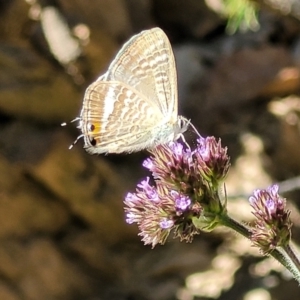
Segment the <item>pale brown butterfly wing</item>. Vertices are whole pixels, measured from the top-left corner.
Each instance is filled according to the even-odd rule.
[[[171,45],[165,33],[159,28],[152,28],[154,29],[144,31],[134,36],[123,46],[110,66],[105,76],[105,80],[110,81],[119,81],[133,87],[141,93],[150,101],[159,108],[165,118],[169,118],[173,117],[173,122],[176,121],[178,112],[177,77],[175,61]]]
[[[163,116],[158,108],[148,101],[146,97],[131,87],[119,82],[109,81],[111,82],[97,81],[89,86],[85,94],[85,99],[81,113],[81,121],[79,125],[84,137],[86,150],[91,153],[109,153],[132,152],[151,147],[161,143],[161,138],[164,142],[170,135],[169,141],[173,140],[172,134],[174,128],[165,123]]]
[[[89,86],[85,94],[78,128],[81,129],[87,151],[91,153],[109,153],[132,152],[162,144],[175,140],[187,127],[187,119],[177,116],[177,82],[175,62],[171,46],[167,37],[161,29],[156,28],[144,31],[130,39],[121,49],[109,67],[108,71],[97,79],[98,80]]]

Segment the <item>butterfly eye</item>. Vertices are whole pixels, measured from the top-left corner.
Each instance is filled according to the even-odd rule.
[[[93,132],[95,129],[95,128],[94,124],[89,123],[88,126],[88,130],[89,132]]]

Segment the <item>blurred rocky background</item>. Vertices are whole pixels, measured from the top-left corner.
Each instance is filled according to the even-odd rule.
[[[253,2],[257,12],[257,21],[252,10],[246,9],[247,0],[31,0],[0,0],[0,300],[7,300],[153,300],[160,299],[279,300],[300,299],[300,287],[279,264],[257,252],[248,241],[229,231],[221,229],[197,236],[191,245],[171,239],[164,245],[151,249],[140,241],[136,227],[125,223],[122,200],[125,194],[147,175],[141,164],[147,155],[147,151],[128,155],[89,156],[83,149],[81,139],[71,151],[69,146],[79,134],[75,122],[61,128],[61,123],[75,118],[79,113],[85,88],[104,71],[122,44],[135,33],[156,26],[161,27],[171,39],[177,63],[180,113],[191,119],[201,134],[221,137],[223,145],[227,145],[232,161],[232,167],[226,183],[230,214],[240,220],[251,222],[251,214],[247,199],[254,189],[266,187],[273,182],[278,182],[292,212],[294,241],[300,243],[299,219],[300,127],[299,69],[300,65],[300,6],[298,1],[261,0]],[[194,138],[193,133],[186,133],[187,140]]]

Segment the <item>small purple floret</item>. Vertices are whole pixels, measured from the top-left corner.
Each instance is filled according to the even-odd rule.
[[[160,227],[163,229],[167,229],[171,228],[174,224],[173,220],[170,220],[166,218],[165,218],[163,219],[162,219],[160,223]]]
[[[137,194],[131,193],[129,191],[125,197],[125,201],[129,202],[133,202],[138,200],[137,196],[135,195]]]
[[[148,170],[153,171],[154,166],[153,161],[151,158],[146,158],[148,159],[145,159],[143,163],[142,162],[143,167],[147,168]]]
[[[276,211],[276,204],[274,200],[272,199],[267,199],[265,202],[267,208],[270,213],[275,213]]]
[[[175,202],[175,204],[176,208],[182,211],[184,211],[190,206],[191,202],[190,198],[186,196],[182,196],[178,198],[177,198]]]
[[[176,209],[181,211],[185,211],[191,204],[191,199],[187,196],[181,195],[177,192],[172,190],[170,193],[170,195],[174,198],[175,204]]]
[[[141,183],[137,185],[137,186],[143,190],[149,199],[155,202],[159,202],[159,197],[157,192],[155,188],[149,184],[149,177],[147,177],[147,179],[142,181]]]
[[[202,138],[198,139],[198,151],[204,161],[208,161],[209,160],[211,155],[210,154],[210,149],[208,143],[207,143],[205,138]]]
[[[133,224],[135,222],[136,216],[136,215],[131,212],[129,213],[127,213],[126,216],[126,223],[131,224]]]

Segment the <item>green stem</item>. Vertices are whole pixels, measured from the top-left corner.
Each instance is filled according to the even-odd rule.
[[[291,247],[291,245],[289,244],[286,246],[282,248],[286,251],[286,252],[297,268],[300,269],[300,263],[299,258]]]
[[[300,283],[300,263],[298,255],[297,255],[293,249],[292,249],[290,244],[286,245],[287,246],[282,247],[283,253],[281,253],[289,259],[289,264],[291,264],[291,267],[294,271],[292,273],[296,280]]]
[[[291,249],[290,245],[285,246],[287,247],[282,248],[283,252],[278,249],[273,250],[271,254],[270,255],[280,263],[287,269],[291,272],[296,281],[300,284],[300,262],[297,256],[293,250]],[[220,215],[219,221],[223,225],[230,228],[239,233],[245,237],[250,240],[251,235],[251,231],[250,230],[246,225],[242,224],[235,220],[230,217],[225,213],[225,214]]]
[[[225,226],[230,228],[239,233],[248,239],[250,239],[251,235],[251,231],[243,224],[242,224],[228,216],[226,213],[223,213],[220,217],[220,223]]]

